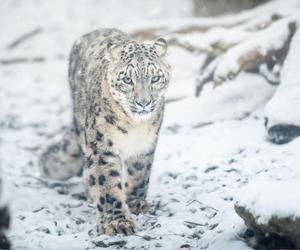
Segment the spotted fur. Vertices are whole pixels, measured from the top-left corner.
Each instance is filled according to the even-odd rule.
[[[130,213],[146,212],[148,207],[146,200],[151,168],[164,110],[164,96],[170,80],[170,69],[165,60],[165,56],[167,48],[166,41],[161,38],[152,43],[147,43],[133,40],[121,31],[114,29],[99,29],[83,36],[75,42],[71,52],[69,67],[69,79],[74,107],[74,121],[72,129],[66,134],[64,140],[46,150],[42,156],[40,162],[44,175],[64,179],[78,172],[83,163],[83,177],[88,197],[96,203],[98,229],[104,233],[109,234],[121,233],[128,234],[132,233],[135,228]]]

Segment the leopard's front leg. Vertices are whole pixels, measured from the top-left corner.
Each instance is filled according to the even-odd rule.
[[[147,193],[152,164],[153,162],[154,150],[148,150],[150,151],[138,156],[127,160],[125,163],[127,170],[127,176],[125,184],[127,196],[127,202],[131,212],[134,214],[145,213],[148,211],[149,207],[148,203],[146,200]]]
[[[126,200],[124,190],[122,184],[122,178],[121,174],[122,164],[120,157],[110,148],[106,147],[106,150],[96,151],[100,147],[95,147],[96,141],[89,143],[93,151],[86,155],[86,165],[84,171],[84,181],[88,194],[93,200],[97,207],[97,227],[99,232],[110,235],[118,233],[122,233],[126,235],[134,233],[134,226]]]

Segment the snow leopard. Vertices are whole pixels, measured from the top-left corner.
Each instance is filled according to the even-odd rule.
[[[69,61],[69,80],[73,104],[73,125],[66,133],[62,141],[52,145],[44,151],[40,159],[41,172],[46,176],[62,180],[74,175],[82,169],[83,180],[86,192],[88,198],[95,203],[97,227],[98,232],[110,235],[119,233],[127,235],[134,233],[134,225],[132,214],[146,213],[149,207],[146,198],[153,160],[164,112],[165,96],[170,80],[170,66],[166,60],[167,48],[166,39],[160,38],[153,42],[148,42],[135,40],[122,31],[115,29],[98,29],[80,37],[74,44],[71,50]]]

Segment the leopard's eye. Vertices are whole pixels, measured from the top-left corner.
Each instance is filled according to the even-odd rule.
[[[122,78],[122,80],[125,84],[132,85],[133,83],[131,78],[126,76]]]
[[[159,81],[161,77],[162,76],[153,76],[151,79],[151,83],[155,83]]]

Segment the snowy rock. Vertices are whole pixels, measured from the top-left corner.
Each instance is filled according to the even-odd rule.
[[[275,94],[265,107],[265,114],[267,118],[267,127],[270,140],[275,143],[280,144],[286,143],[298,136],[300,136],[300,84],[298,64],[300,57],[300,29],[298,29],[293,38],[291,43],[289,52],[283,66],[280,81],[281,83]]]
[[[276,144],[284,144],[289,142],[300,135],[300,126],[293,125],[279,124],[273,126],[268,129],[268,136],[270,141]]]
[[[300,195],[294,191],[299,190],[300,184],[300,180],[287,180],[283,181],[273,181],[269,182],[263,181],[254,181],[242,189],[239,194],[235,206],[236,213],[242,218],[249,229],[246,232],[244,236],[249,245],[257,249],[284,249],[282,248],[295,249],[300,247],[300,209],[299,207]]]

